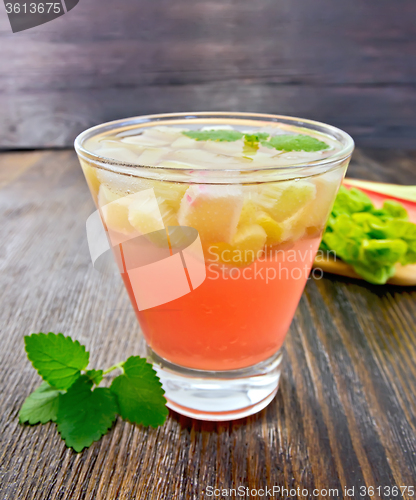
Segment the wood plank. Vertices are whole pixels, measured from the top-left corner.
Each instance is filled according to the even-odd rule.
[[[403,185],[416,185],[416,171],[415,167],[416,161],[416,151],[409,151],[367,148],[357,148],[354,152],[347,173],[348,177],[363,179],[378,182],[388,182]]]
[[[80,4],[69,15],[16,36],[11,33],[6,16],[1,18],[3,57],[13,71],[2,73],[1,80],[6,83],[13,82],[15,90],[42,89],[44,83],[48,89],[105,87],[204,83],[238,78],[299,84],[329,85],[414,84],[416,79],[413,57],[416,44],[416,31],[413,20],[416,12],[414,2],[402,0],[400,10],[387,1],[369,0],[364,4],[356,0],[334,6],[330,0],[318,0],[313,4],[304,0],[291,5],[267,0],[257,5],[248,1],[214,0],[209,2],[181,0],[174,3],[162,0],[156,5],[149,1],[138,4],[132,0],[125,0],[115,19],[112,0],[92,0],[88,3]],[[29,75],[41,78],[29,80]]]
[[[290,115],[319,120],[339,127],[349,132],[359,145],[393,147],[413,147],[416,130],[412,109],[416,109],[416,92],[413,86],[405,86],[395,89],[390,87],[362,88],[270,84],[266,85],[236,80],[221,83],[209,83],[178,85],[81,89],[50,90],[15,93],[12,101],[7,93],[0,94],[0,108],[7,110],[0,129],[4,134],[1,146],[6,148],[19,146],[23,148],[72,146],[76,135],[91,126],[113,119],[151,113],[206,111],[250,111]]]
[[[0,285],[2,304],[0,311],[0,429],[0,498],[6,500],[101,500],[206,498],[207,486],[226,488],[262,488],[267,487],[306,488],[310,495],[296,494],[290,498],[346,499],[344,487],[355,488],[355,498],[371,499],[369,495],[358,496],[360,486],[413,485],[416,474],[416,370],[414,366],[416,347],[414,320],[416,313],[416,290],[374,286],[334,276],[308,282],[285,344],[285,364],[279,392],[270,405],[257,415],[231,422],[200,422],[171,412],[163,428],[147,429],[118,421],[109,434],[79,455],[64,446],[52,424],[31,427],[18,425],[17,414],[24,399],[40,382],[24,353],[22,336],[30,332],[55,330],[68,334],[86,344],[90,351],[92,366],[108,366],[131,354],[143,353],[144,342],[120,278],[99,275],[91,268],[85,234],[85,220],[94,208],[74,152],[57,151],[24,160],[34,164],[0,191],[0,235],[2,243]],[[369,151],[359,152],[351,168],[356,173],[365,173],[366,157],[369,177],[396,182],[408,175],[414,153]],[[338,494],[312,496],[313,488],[338,488]],[[385,500],[392,495],[375,494],[372,498]]]
[[[28,169],[34,165],[40,160],[45,157],[48,153],[44,151],[28,151],[24,152],[20,151],[21,152],[15,152],[5,153],[0,155],[0,189],[16,179]]]
[[[49,23],[18,34],[11,33],[6,15],[0,17],[1,54],[0,101],[4,117],[0,126],[1,138],[0,147],[52,147],[71,146],[75,136],[87,126],[115,118],[158,112],[208,110],[229,110],[283,113],[326,121],[345,128],[354,135],[360,145],[390,147],[412,147],[416,130],[412,111],[416,106],[416,71],[413,57],[416,50],[415,3],[411,0],[402,0],[399,8],[387,0],[352,0],[335,4],[330,0],[300,0],[290,3],[264,0],[260,3],[230,0],[160,2],[125,0],[116,10],[111,0],[91,0],[79,4],[67,14]]]

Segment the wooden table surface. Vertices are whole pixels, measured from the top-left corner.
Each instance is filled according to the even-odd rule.
[[[92,354],[92,366],[108,366],[130,355],[143,353],[143,341],[120,277],[101,276],[91,267],[84,222],[94,208],[74,151],[13,152],[0,154],[1,324],[0,375],[0,500],[114,499],[209,499],[206,488],[261,488],[277,486],[301,490],[289,498],[349,498],[343,488],[356,488],[351,498],[415,499],[409,494],[395,496],[382,489],[360,495],[360,487],[414,486],[416,481],[416,289],[379,286],[332,276],[308,281],[285,344],[286,356],[280,390],[270,405],[258,414],[245,419],[223,423],[208,423],[186,418],[171,412],[164,426],[157,429],[138,428],[120,420],[104,438],[79,455],[66,448],[52,424],[32,427],[18,425],[17,414],[26,396],[39,384],[39,378],[25,356],[23,336],[31,332],[60,331],[85,343]],[[388,150],[360,150],[355,153],[348,175],[380,181],[416,184],[416,153]],[[325,491],[314,495],[314,489]]]

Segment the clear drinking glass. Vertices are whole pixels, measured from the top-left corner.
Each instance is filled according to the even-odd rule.
[[[75,147],[97,209],[148,347],[148,357],[157,371],[166,393],[169,407],[185,415],[206,420],[226,420],[244,417],[262,409],[272,400],[277,390],[281,371],[281,348],[309,274],[325,224],[354,147],[352,137],[337,128],[313,121],[274,115],[225,113],[205,113],[152,115],[111,122],[88,129],[76,138]],[[252,164],[249,152],[237,162],[210,151],[216,144],[208,143],[201,146],[206,155],[206,165],[198,168],[181,161],[168,161],[162,166],[142,165],[131,154],[136,134],[154,127],[212,128],[229,124],[237,130],[281,130],[323,138],[335,146],[322,157],[300,152],[280,153],[264,164]],[[111,153],[112,141],[127,137],[124,152]],[[105,144],[108,149],[97,149],[98,144]]]

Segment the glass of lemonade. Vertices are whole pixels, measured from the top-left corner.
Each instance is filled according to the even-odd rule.
[[[266,406],[276,394],[281,372],[282,346],[311,269],[328,216],[354,147],[352,137],[337,128],[313,121],[274,115],[225,113],[184,113],[144,116],[111,122],[88,129],[76,139],[75,145],[84,173],[148,347],[148,357],[157,371],[164,388],[169,407],[185,415],[206,420],[229,420],[253,414]]]

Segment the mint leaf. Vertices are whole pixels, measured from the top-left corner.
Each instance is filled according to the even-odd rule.
[[[147,363],[146,359],[136,356],[129,357],[123,367],[124,373],[113,380],[111,387],[111,391],[117,396],[119,408],[119,413],[122,418],[134,423],[156,427],[163,424],[168,414],[162,386],[151,364]]]
[[[313,152],[324,150],[329,148],[329,145],[312,137],[305,135],[301,134],[293,135],[285,134],[283,135],[278,135],[271,137],[269,141],[265,144],[265,141],[262,141],[262,145],[269,144],[276,149],[288,152],[292,151],[296,151]]]
[[[101,438],[113,424],[118,414],[134,423],[156,426],[163,424],[168,413],[161,384],[151,364],[139,357],[131,357],[125,362],[121,362],[105,370],[92,369],[80,374],[88,366],[89,354],[82,345],[68,337],[50,332],[49,334],[39,333],[25,337],[26,351],[34,366],[45,380],[25,401],[19,413],[19,423],[35,424],[56,421],[58,431],[68,446],[79,452]],[[92,387],[102,382],[104,376],[117,368],[122,369],[124,373],[113,381],[111,388]]]
[[[103,379],[103,370],[98,370],[92,369],[87,371],[86,371],[85,375],[96,385],[99,385],[100,383]]]
[[[244,141],[243,154],[250,155],[255,154],[258,150],[260,141],[264,142],[270,134],[259,132],[252,134],[244,134]]]
[[[32,425],[39,423],[43,424],[49,421],[55,421],[57,417],[58,405],[58,397],[63,392],[51,386],[46,382],[42,382],[42,384],[30,395],[26,399],[19,413],[19,419],[20,423],[25,423],[27,422]]]
[[[81,344],[77,341],[73,341],[70,337],[65,337],[62,333],[56,334],[51,332],[47,334],[42,333],[25,336],[25,347],[29,359],[41,377],[51,385],[59,389],[67,390],[80,375],[80,371],[87,367],[89,359],[89,354]]]
[[[269,137],[269,133],[259,132],[258,133],[250,134],[245,134],[244,137],[244,141],[246,145],[248,145],[253,146],[258,145],[259,142],[264,141]]]
[[[107,388],[96,388],[92,391],[93,382],[85,375],[81,375],[68,390],[66,394],[61,394],[59,398],[59,405],[56,422],[58,430],[68,447],[72,447],[76,452],[80,452],[83,448],[88,447],[95,441],[99,440],[113,424],[118,410],[116,400],[112,392]]]
[[[328,149],[329,145],[312,137],[302,134],[287,134],[274,136],[267,140],[270,134],[263,132],[258,132],[251,134],[244,134],[235,130],[229,130],[213,129],[215,130],[193,131],[183,131],[182,134],[198,141],[204,141],[233,142],[244,138],[245,148],[254,148],[254,152],[258,149],[259,143],[266,147],[288,152],[293,151],[298,151],[313,152]]]
[[[274,146],[269,142],[265,140],[262,140],[260,141],[261,145],[262,145],[270,149],[274,149]]]
[[[195,131],[182,131],[183,135],[198,141],[205,141],[209,140],[221,142],[233,142],[242,138],[244,134],[235,130],[230,130],[217,130]]]

